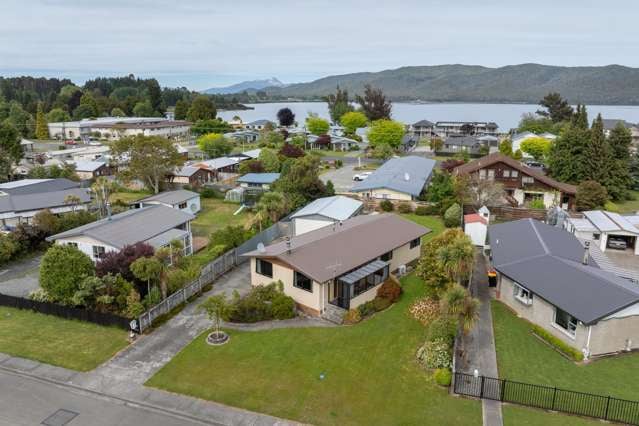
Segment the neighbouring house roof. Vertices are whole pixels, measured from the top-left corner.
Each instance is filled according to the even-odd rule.
[[[259,126],[259,125],[263,126],[269,123],[273,123],[269,120],[265,119],[260,119],[245,124],[248,126]]]
[[[144,208],[130,210],[114,215],[110,218],[106,218],[48,237],[46,241],[53,241],[64,238],[71,238],[79,236],[87,236],[122,250],[124,246],[147,241],[183,224],[194,219],[194,215],[162,205],[152,205]]]
[[[199,162],[198,164],[201,164],[208,168],[215,170],[234,165],[238,164],[240,162],[236,158],[224,157],[220,157],[218,158],[212,159]]]
[[[333,220],[340,221],[346,220],[354,215],[362,208],[363,204],[362,202],[348,197],[338,195],[337,196],[326,197],[315,200],[291,215],[291,219],[303,217],[320,215]]]
[[[474,136],[452,136],[454,137],[449,137],[444,140],[444,145],[466,146],[470,148],[483,145],[482,141],[478,137]]]
[[[80,187],[80,183],[64,178],[57,179],[26,179],[8,182],[0,184],[0,191],[13,195],[31,194],[48,192],[53,191],[58,191],[67,189]]]
[[[238,178],[237,182],[245,183],[266,184],[271,184],[276,181],[280,177],[280,173],[248,173]]]
[[[165,128],[174,127],[191,126],[191,122],[180,120],[169,120],[163,119],[158,121],[148,122],[140,122],[136,123],[132,122],[120,122],[98,123],[94,123],[89,126],[92,128],[104,128],[127,129],[142,129]]]
[[[93,161],[83,161],[67,161],[67,163],[75,165],[75,170],[79,172],[94,172],[100,168],[107,165],[103,162]]]
[[[576,194],[576,186],[569,184],[560,182],[536,170],[531,168],[512,158],[503,154],[496,152],[459,166],[454,169],[454,174],[459,175],[472,173],[500,162],[520,171],[551,187],[568,194]]]
[[[575,236],[563,230],[532,219],[524,219],[515,221],[491,225],[488,232],[494,268],[555,306],[567,312],[588,326],[622,309],[639,302],[639,286],[602,269],[589,257],[588,264],[583,264],[584,248]]]
[[[360,267],[376,259],[383,254],[405,244],[430,232],[429,229],[394,214],[379,214],[375,215],[358,216],[346,220],[340,225],[324,227],[301,235],[290,237],[290,249],[286,241],[268,245],[263,251],[257,250],[245,254],[244,256],[277,259],[316,281],[322,283]]]
[[[603,126],[605,130],[613,130],[617,125],[621,123],[624,127],[628,129],[637,126],[637,124],[632,123],[625,120],[619,119],[603,119]]]
[[[575,230],[582,232],[592,232],[598,230],[594,226],[588,219],[582,218],[576,218],[566,217],[566,221],[570,223],[574,226]]]
[[[148,202],[158,202],[172,205],[177,204],[188,201],[193,198],[199,198],[200,195],[197,193],[189,190],[179,189],[181,190],[168,191],[162,192],[133,202],[133,204]]]
[[[585,219],[591,223],[593,227],[602,232],[612,233],[622,231],[639,235],[639,229],[625,217],[617,213],[600,210],[596,210],[592,211],[587,211],[583,212]]]
[[[464,215],[464,222],[465,224],[474,223],[482,223],[485,225],[489,224],[488,223],[486,219],[480,215],[476,213],[472,213],[474,214],[470,214]]]
[[[174,171],[173,176],[184,177],[191,177],[196,173],[202,168],[195,166],[184,166]]]
[[[0,195],[0,213],[21,212],[45,209],[65,206],[69,196],[76,197],[80,200],[80,204],[90,203],[91,198],[87,190],[82,188],[71,188],[62,190],[33,193],[25,193]]]
[[[244,155],[253,159],[257,159],[259,156],[261,152],[261,149],[259,148],[257,149],[255,149],[243,152]]]
[[[412,125],[414,127],[433,127],[434,125],[435,124],[425,119],[417,122]]]
[[[416,156],[407,156],[405,157],[393,158],[389,160],[371,174],[368,178],[363,181],[356,183],[351,190],[351,192],[360,192],[373,189],[385,188],[409,194],[415,196],[419,196],[430,177],[437,161]]]

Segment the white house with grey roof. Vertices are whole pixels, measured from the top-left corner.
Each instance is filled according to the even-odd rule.
[[[166,191],[138,200],[133,203],[136,208],[140,208],[155,205],[161,205],[186,212],[192,214],[197,214],[201,209],[200,195],[197,192],[181,189],[180,190]]]
[[[344,221],[357,215],[361,212],[363,206],[363,202],[344,196],[337,195],[337,196],[326,197],[315,200],[297,211],[290,216],[293,224],[294,235],[299,235],[322,228],[329,225]]]
[[[590,255],[587,248],[573,235],[563,230],[532,219],[523,219],[515,221],[491,225],[489,229],[490,255],[492,267],[497,271],[497,298],[527,320],[538,325],[588,357],[639,349],[639,284],[618,276],[599,267]]]
[[[639,255],[639,244],[637,244],[639,233],[639,215],[632,215],[624,216],[620,214],[608,211],[598,210],[592,211],[583,211],[583,218],[567,218],[564,222],[564,229],[565,229],[579,238],[591,241],[599,247],[602,252],[619,247],[618,241],[623,241],[628,249],[633,251],[635,255]]]
[[[149,244],[156,249],[167,246],[174,240],[180,241],[184,248],[184,254],[189,255],[193,254],[191,227],[190,223],[195,217],[183,211],[162,205],[152,205],[144,208],[130,210],[48,237],[47,240],[56,244],[73,245],[96,262],[103,257],[105,253],[122,250],[126,246],[141,242]]]
[[[422,157],[416,156],[408,156],[404,157],[396,157],[389,160],[376,170],[363,181],[356,183],[350,191],[357,194],[361,197],[369,199],[378,199],[401,200],[408,201],[416,199],[422,192],[430,180],[436,161]]]

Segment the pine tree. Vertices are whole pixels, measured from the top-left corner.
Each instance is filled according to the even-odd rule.
[[[189,105],[187,101],[181,99],[176,101],[174,112],[175,118],[177,120],[185,120],[186,118],[189,107]]]
[[[632,187],[631,166],[631,157],[629,149],[632,141],[631,132],[620,123],[610,132],[608,139],[611,155],[611,159],[609,169],[611,172],[609,193],[612,198],[616,200],[623,199],[627,194],[627,190]]]
[[[590,133],[590,137],[584,151],[583,159],[585,167],[585,179],[598,182],[604,186],[610,192],[611,181],[610,178],[613,172],[610,167],[612,159],[608,143],[605,137],[603,126],[603,121],[600,113],[593,122]]]
[[[550,174],[559,181],[578,184],[587,176],[585,158],[586,150],[590,137],[587,121],[584,129],[582,121],[586,116],[585,107],[583,110],[579,106],[572,123],[568,125],[564,131],[555,141],[552,145],[548,158],[548,162]]]
[[[47,121],[44,114],[43,107],[42,103],[40,101],[37,105],[36,120],[36,128],[35,130],[36,138],[40,140],[47,139],[49,138],[49,134]]]

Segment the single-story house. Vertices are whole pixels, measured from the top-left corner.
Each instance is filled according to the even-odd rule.
[[[215,180],[215,173],[211,170],[207,168],[195,166],[184,166],[176,170],[168,176],[168,182],[181,185],[188,185],[196,187]]]
[[[239,171],[240,159],[231,157],[220,157],[215,159],[205,160],[194,164],[194,166],[206,168],[214,173],[216,180],[225,180],[235,176]]]
[[[261,120],[257,120],[247,123],[244,124],[244,129],[251,130],[258,130],[256,131],[264,130],[269,124],[274,127],[275,127],[274,123],[269,120],[263,119],[259,119]]]
[[[15,226],[21,223],[30,223],[35,215],[46,208],[54,214],[59,214],[81,210],[87,210],[91,200],[88,190],[80,187],[80,183],[62,178],[60,179],[26,179],[8,182],[0,184],[0,227],[8,227]]]
[[[138,209],[133,209],[48,237],[47,241],[63,244],[73,245],[96,262],[108,252],[118,251],[128,245],[132,245],[141,242],[146,243],[157,249],[168,245],[175,240],[182,241],[185,256],[193,253],[192,245],[191,222],[195,217],[189,213],[162,205],[151,205]]]
[[[639,245],[637,242],[639,234],[639,215],[623,216],[617,213],[599,210],[593,211],[583,211],[583,218],[575,218],[569,217],[565,219],[563,225],[566,230],[581,239],[588,240],[598,245],[601,251],[604,252],[608,249],[618,249],[624,246],[628,249],[633,251],[635,255],[639,255]],[[620,245],[620,240],[625,243]]]
[[[364,198],[399,200],[412,200],[418,197],[422,192],[429,181],[436,161],[417,156],[404,156],[390,159],[364,180],[356,183],[350,191]]]
[[[629,130],[631,134],[632,148],[636,150],[637,146],[639,143],[639,124],[632,123],[624,120],[618,119],[603,119],[604,132],[606,136],[609,136],[611,131],[619,124],[623,125],[627,129]]]
[[[78,161],[67,161],[68,164],[72,164],[75,168],[75,172],[78,177],[82,180],[88,180],[102,176],[107,176],[111,174],[111,169],[105,162],[97,161],[87,161],[82,160]]]
[[[329,304],[342,309],[352,309],[375,298],[378,287],[388,279],[390,273],[417,261],[420,255],[421,237],[431,230],[393,214],[374,215],[361,215],[346,220],[338,225],[325,227],[281,241],[245,254],[251,261],[251,285],[256,286],[278,281],[283,283],[284,292],[295,300],[298,308],[308,314],[318,316],[326,312]]]
[[[585,357],[615,353],[639,348],[639,286],[631,281],[601,269],[593,260],[588,251],[588,246],[584,247],[575,236],[563,230],[532,219],[523,219],[515,221],[491,225],[489,229],[490,250],[492,267],[497,271],[497,298],[515,311],[518,315],[539,326],[567,344],[583,353]]]
[[[225,133],[224,136],[231,140],[233,140],[237,143],[251,143],[256,142],[260,135],[258,131],[252,130],[238,130],[234,132]]]
[[[337,196],[326,197],[315,200],[304,207],[295,212],[289,217],[292,221],[293,225],[294,235],[300,235],[335,223],[344,221],[359,214],[363,208],[363,202],[344,196],[337,195]]]
[[[506,155],[496,152],[459,166],[454,169],[453,174],[458,175],[467,175],[474,179],[483,180],[492,180],[502,184],[505,191],[505,198],[512,204],[518,206],[526,205],[535,200],[542,200],[545,208],[550,208],[554,206],[559,206],[566,210],[575,208],[576,186],[557,181],[537,170],[533,169]]]
[[[280,177],[280,173],[248,173],[238,178],[237,181],[241,187],[246,188],[269,190],[273,183]]]
[[[486,153],[490,152],[491,148],[497,148],[499,142],[497,137],[489,135],[482,136],[451,136],[446,138],[443,142],[442,148],[437,152],[453,154],[462,153],[467,153],[470,155],[482,155],[482,148]]]
[[[490,214],[487,208],[484,206],[479,209],[478,213],[466,214],[463,221],[465,234],[469,236],[475,246],[484,247],[486,243],[488,226],[490,219]]]
[[[131,203],[137,208],[141,208],[153,205],[161,205],[193,214],[197,214],[201,209],[200,195],[197,192],[181,189],[179,190],[167,191],[158,193]]]
[[[511,138],[512,151],[515,152],[518,150],[521,150],[521,145],[525,140],[535,138],[541,138],[546,139],[550,141],[553,141],[558,137],[552,133],[546,132],[538,135],[534,133],[528,131],[524,131],[524,132],[513,134]]]
[[[351,150],[352,147],[359,147],[360,143],[358,141],[343,136],[331,135],[326,135],[318,136],[311,134],[307,136],[307,142],[310,149],[328,149],[336,151],[346,151]],[[328,143],[318,143],[318,138],[322,138]]]

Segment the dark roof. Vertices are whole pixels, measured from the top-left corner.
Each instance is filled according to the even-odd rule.
[[[80,187],[80,183],[64,178],[57,179],[28,179],[0,184],[0,191],[13,195],[19,195],[41,193],[53,191],[57,191]]]
[[[360,267],[389,251],[405,244],[430,232],[429,229],[394,214],[378,214],[374,215],[357,216],[346,220],[340,225],[330,226],[292,237],[290,241],[290,253],[286,242],[280,242],[267,246],[263,251],[257,250],[245,254],[245,256],[278,259],[318,282],[322,283]]]
[[[620,122],[625,128],[629,128],[637,126],[637,125],[626,121],[621,119],[603,119],[602,122],[603,122],[603,126],[605,130],[610,130],[614,129]]]
[[[505,164],[524,173],[549,186],[568,194],[576,194],[576,186],[569,184],[560,182],[536,170],[531,168],[512,158],[503,154],[496,152],[457,167],[454,170],[454,174],[459,175],[473,173],[484,168],[500,162]]]
[[[167,191],[152,195],[134,202],[135,203],[140,203],[154,201],[158,202],[172,205],[187,201],[193,198],[199,197],[199,193],[187,190],[181,189],[179,190]]]
[[[384,188],[408,194],[415,196],[419,195],[430,178],[434,165],[435,167],[436,161],[417,156],[408,156],[390,159],[363,181],[356,183],[351,190],[351,192],[359,192],[374,189],[379,189]]]
[[[271,184],[276,181],[280,177],[280,173],[249,173],[244,175],[237,179],[237,182],[245,183],[266,184]]]
[[[414,127],[433,127],[434,125],[435,124],[427,120],[421,120],[411,125]]]
[[[91,197],[86,189],[78,188],[65,189],[65,190],[13,195],[0,195],[0,213],[21,212],[38,210],[65,206],[67,197],[72,196],[76,197],[80,200],[80,204],[85,204],[91,202]]]
[[[622,309],[639,302],[639,286],[630,281],[603,270],[590,257],[587,264],[582,263],[585,249],[576,237],[566,231],[532,219],[524,219],[515,221],[491,225],[488,232],[494,268],[558,308],[562,309],[586,324],[592,324]]]

